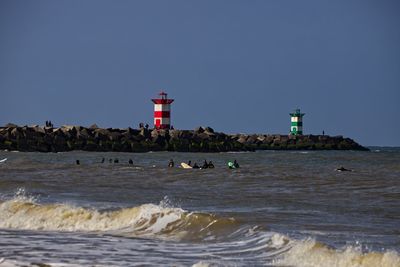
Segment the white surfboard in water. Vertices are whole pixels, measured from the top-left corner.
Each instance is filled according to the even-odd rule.
[[[2,163],[8,160],[6,159],[8,158],[3,158],[5,159],[0,160],[0,163]]]
[[[181,163],[181,167],[185,169],[188,169],[193,168],[191,166],[185,163]]]

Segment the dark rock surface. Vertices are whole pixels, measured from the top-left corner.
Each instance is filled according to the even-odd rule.
[[[351,139],[340,136],[304,135],[299,136],[283,135],[245,134],[238,134],[232,135],[216,132],[210,127],[199,127],[194,130],[158,130],[142,128],[138,129],[119,129],[111,128],[103,129],[93,125],[88,128],[80,126],[63,126],[59,128],[32,126],[25,126],[21,127],[13,124],[8,124],[0,129],[0,150],[9,150],[49,152],[58,152],[75,150],[96,151],[146,152],[151,151],[203,152],[249,151],[262,150],[369,150]]]

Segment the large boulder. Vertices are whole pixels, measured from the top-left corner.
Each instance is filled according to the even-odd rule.
[[[204,132],[210,133],[214,133],[214,129],[210,127],[206,127],[204,130],[206,131]]]
[[[193,134],[193,132],[188,130],[181,130],[179,133],[179,138],[182,139],[188,139],[192,138]]]
[[[94,130],[99,128],[97,124],[93,124],[88,128]]]
[[[104,141],[109,140],[109,138],[110,132],[106,129],[97,129],[95,130],[94,131],[94,138],[100,141]]]
[[[249,136],[246,141],[247,144],[256,144],[258,140],[258,136],[255,134],[250,136]]]
[[[21,129],[18,127],[14,128],[11,131],[11,137],[16,139],[19,138],[23,137],[23,133]]]
[[[77,133],[76,136],[78,140],[86,140],[88,139],[90,135],[87,129],[86,128],[82,128],[78,130],[77,129]]]
[[[17,125],[12,123],[8,123],[4,126],[7,128],[15,128],[19,126]]]
[[[196,133],[201,133],[205,131],[201,126],[194,129],[195,134]]]
[[[259,142],[264,143],[266,139],[267,139],[265,135],[258,135],[257,138],[257,142]]]
[[[241,134],[237,140],[237,142],[241,143],[242,144],[246,143],[248,136],[243,134],[242,135]]]
[[[138,133],[146,138],[150,138],[151,137],[150,132],[150,130],[145,128],[141,128],[140,131],[140,133]]]
[[[196,140],[203,141],[211,140],[210,135],[205,132],[200,132],[202,133],[198,133],[194,134],[193,138]]]
[[[150,134],[151,138],[153,139],[158,137],[159,133],[160,132],[156,129],[153,129]]]
[[[122,134],[118,131],[112,131],[111,133],[110,131],[109,137],[108,135],[110,141],[120,141],[122,137]]]
[[[36,125],[36,126],[30,128],[35,132],[38,133],[45,135],[43,134],[47,134],[46,133],[45,129],[41,127]]]
[[[182,131],[178,130],[170,130],[169,133],[171,139],[178,139],[180,136],[180,132]]]

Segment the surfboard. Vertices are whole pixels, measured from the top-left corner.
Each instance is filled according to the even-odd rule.
[[[6,159],[8,158],[3,158],[5,159],[0,160],[0,163],[2,163],[8,160]]]
[[[191,166],[183,162],[180,164],[182,168],[187,169],[193,168]]]

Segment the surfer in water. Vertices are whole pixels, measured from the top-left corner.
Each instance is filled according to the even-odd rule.
[[[208,168],[214,168],[214,165],[211,160],[210,162],[209,160],[208,164]]]
[[[197,165],[196,161],[193,166],[193,169],[198,169],[201,168]]]
[[[233,163],[235,168],[239,168],[240,167],[237,161],[235,160],[234,159],[234,163]]]
[[[342,172],[343,171],[349,171],[350,172],[354,170],[344,168],[342,165],[341,167],[340,167],[334,170]]]
[[[168,162],[168,167],[171,168],[175,167],[174,166],[174,162],[173,159],[170,159],[169,164]]]
[[[235,162],[229,161],[228,164],[228,168],[231,169],[235,169],[240,167],[236,160],[233,161]]]
[[[209,165],[205,159],[203,165],[201,168],[203,169],[207,169],[209,166]]]

